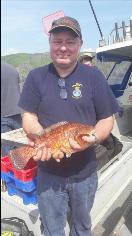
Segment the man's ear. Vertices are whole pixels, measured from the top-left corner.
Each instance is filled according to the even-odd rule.
[[[81,38],[81,47],[83,44],[83,40]]]
[[[48,39],[50,44],[51,35],[49,35],[49,38]]]
[[[81,38],[80,41],[80,50],[83,44],[83,40]]]

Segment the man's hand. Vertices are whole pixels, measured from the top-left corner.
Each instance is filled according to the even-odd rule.
[[[83,148],[76,142],[78,141],[73,140],[75,139],[69,138],[69,142],[71,146],[71,147],[73,150],[72,154],[73,153],[80,152],[95,144],[95,140],[94,136],[90,135],[92,136],[83,136],[82,138],[86,143],[86,144]],[[61,148],[61,151],[65,153],[66,152],[65,148]]]
[[[61,150],[57,152],[58,153],[52,155],[51,153],[51,149],[46,147],[47,146],[43,146],[45,145],[43,144],[39,146],[36,154],[33,158],[35,161],[41,160],[42,161],[47,161],[51,159],[53,157],[57,162],[61,162],[59,161],[64,157],[64,153],[66,153],[66,152],[65,148],[61,148]],[[94,144],[95,144],[95,138],[91,135],[92,136],[87,137],[89,136],[83,136],[82,138],[86,143],[85,147],[82,148],[74,139],[70,138],[69,141],[70,144],[72,149],[73,149],[73,152],[71,153],[74,153],[82,151],[91,146]],[[33,147],[35,146],[33,145],[35,145],[33,140],[29,139],[28,138],[29,142],[29,145]]]
[[[60,162],[60,158],[61,160],[64,156],[64,153],[62,151],[58,151],[58,153],[53,155],[51,155],[51,149],[46,147],[47,146],[43,146],[45,145],[43,144],[39,146],[36,154],[33,158],[35,161],[41,160],[42,161],[47,161],[51,159],[52,157],[58,162]],[[34,141],[28,138],[28,142],[30,146],[34,147],[35,144]]]
[[[95,139],[92,135],[90,136],[84,136],[83,135],[82,140],[84,140],[86,143],[85,147],[82,148],[75,140],[71,139],[69,139],[70,144],[74,151],[77,152],[82,151],[91,146],[95,144]]]
[[[90,135],[90,136],[83,136],[82,139],[87,142],[88,145],[88,147],[92,146],[93,145],[96,144],[96,142],[99,142],[99,139],[96,134],[96,138],[95,137],[94,135]],[[96,140],[96,139],[98,139]],[[98,141],[97,140],[98,140]]]

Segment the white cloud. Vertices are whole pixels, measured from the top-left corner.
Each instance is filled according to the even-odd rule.
[[[21,52],[17,49],[13,48],[8,48],[7,50],[2,53],[2,56],[13,54],[19,53]]]
[[[83,47],[82,52],[88,51],[86,52],[91,52],[91,53],[95,51],[91,48],[84,48]]]

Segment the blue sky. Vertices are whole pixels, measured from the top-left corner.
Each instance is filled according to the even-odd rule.
[[[101,37],[98,29],[91,9],[88,0],[69,0],[71,1],[63,0],[2,0],[2,11],[1,9],[2,17],[1,16],[2,22],[1,24],[2,28],[1,33],[2,31],[2,44],[1,42],[2,55],[5,55],[15,53],[41,53],[49,51],[48,38],[46,34],[44,34],[42,23],[42,17],[46,16],[57,11],[63,10],[66,15],[76,18],[79,22],[82,29],[83,41],[82,51],[87,48],[92,48],[90,49],[95,50]],[[121,24],[124,19],[128,25],[130,17],[132,17],[132,0],[91,0],[93,6],[98,20],[105,39],[108,40],[108,36],[111,31],[114,27],[115,22]]]

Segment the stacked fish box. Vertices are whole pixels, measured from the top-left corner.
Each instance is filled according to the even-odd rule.
[[[1,179],[6,182],[8,194],[11,196],[16,195],[22,198],[23,202],[24,205],[33,204],[37,204],[37,196],[36,192],[37,180],[37,168],[38,170],[37,163],[32,159],[30,160],[26,167],[22,170],[15,169],[12,164],[9,157],[7,156],[1,158]]]

